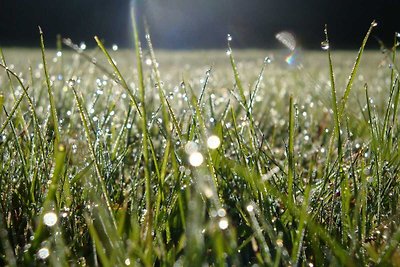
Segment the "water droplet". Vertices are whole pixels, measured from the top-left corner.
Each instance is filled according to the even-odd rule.
[[[115,51],[119,50],[118,49],[118,45],[117,44],[113,44],[112,46],[112,50]]]
[[[229,224],[228,220],[225,218],[221,218],[218,224],[220,229],[222,230],[226,230],[228,228]]]
[[[372,20],[371,26],[374,27],[378,26],[378,23],[374,20],[373,22]]]
[[[185,152],[188,154],[192,154],[190,153],[196,152],[198,151],[198,147],[197,143],[193,142],[194,141],[189,141],[185,146]]]
[[[271,58],[267,56],[268,57],[265,57],[264,62],[265,64],[269,64],[273,61],[272,60]]]
[[[228,42],[232,41],[232,37],[231,34],[227,34],[227,40]]]
[[[38,251],[37,256],[41,259],[45,259],[49,257],[50,253],[48,249],[49,248],[43,247],[45,248],[42,248]]]
[[[75,86],[76,82],[77,81],[73,79],[69,79],[68,82],[68,86],[71,87]]]
[[[213,192],[211,188],[207,186],[204,186],[203,191],[205,195],[207,198],[211,198],[213,196]]]
[[[129,266],[131,263],[130,259],[128,257],[127,260],[126,258],[124,262],[125,264],[125,265]]]
[[[210,136],[207,140],[207,146],[211,149],[216,149],[220,146],[221,142],[219,137],[215,135]]]
[[[327,50],[331,47],[330,46],[328,41],[323,41],[322,40],[321,45],[322,50]]]
[[[232,50],[230,49],[229,48],[226,52],[226,55],[229,56],[232,54]]]
[[[58,219],[56,214],[53,212],[49,212],[47,213],[43,216],[43,220],[44,224],[50,227],[54,226],[57,222]]]
[[[181,166],[180,165],[179,170],[181,173],[185,172],[186,168],[183,166]]]
[[[56,55],[58,56],[56,57],[61,57],[62,56],[62,52],[61,51],[57,51]]]
[[[58,147],[59,152],[64,152],[66,149],[64,144],[59,144]]]
[[[145,61],[145,64],[149,66],[152,64],[152,59],[151,58],[147,58]]]
[[[217,211],[217,215],[222,218],[223,217],[227,216],[226,215],[226,210],[222,208],[221,208]]]
[[[79,47],[81,50],[85,50],[87,47],[85,43],[83,42],[81,42]]]
[[[400,38],[400,32],[396,32],[395,35],[397,38]]]
[[[248,212],[253,212],[254,210],[254,209],[253,205],[249,204],[246,208]]]
[[[189,162],[192,166],[197,167],[201,165],[203,163],[204,159],[203,155],[199,152],[194,152],[189,155]]]

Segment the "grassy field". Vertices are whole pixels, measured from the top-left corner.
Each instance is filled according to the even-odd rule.
[[[139,50],[138,39],[133,51],[106,49],[98,38],[98,49],[82,50],[68,42],[56,50],[3,48],[0,69],[0,193],[0,265],[111,266],[322,266],[400,265],[399,190],[400,136],[398,103],[400,95],[395,50],[363,51],[365,43],[360,41],[361,51],[299,51],[291,66],[285,62],[287,51],[236,50],[218,51],[153,51],[150,39],[142,40],[143,51]]]

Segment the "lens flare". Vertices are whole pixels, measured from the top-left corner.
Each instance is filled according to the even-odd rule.
[[[292,33],[285,31],[281,31],[283,32],[280,32],[275,35],[276,39],[280,42],[287,48],[291,51],[294,51],[296,48],[296,41],[294,36]]]

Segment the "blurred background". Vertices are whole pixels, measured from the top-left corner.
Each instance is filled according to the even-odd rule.
[[[193,49],[226,48],[226,36],[229,32],[234,37],[233,46],[243,48],[279,48],[283,46],[275,39],[275,34],[282,31],[290,31],[303,49],[319,49],[324,36],[323,31],[324,25],[328,24],[331,43],[334,49],[357,49],[372,20],[376,19],[379,25],[374,32],[374,36],[382,40],[389,46],[393,43],[393,37],[396,31],[400,31],[400,0],[365,1],[357,0],[348,1],[298,0],[286,0],[282,1],[264,0],[138,0],[134,2],[143,33],[143,21],[147,20],[155,48],[176,49]],[[117,43],[119,47],[132,47],[132,40],[130,16],[130,1],[126,0],[0,0],[0,46],[28,46],[39,47],[38,24],[44,30],[47,47],[55,46],[57,33],[70,38],[76,43],[85,42],[88,47],[94,46],[93,36],[98,35],[110,46]],[[369,49],[378,47],[378,42],[373,39],[368,45]]]

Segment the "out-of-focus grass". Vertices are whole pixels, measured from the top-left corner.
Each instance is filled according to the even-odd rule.
[[[149,35],[142,48],[136,33],[135,51],[107,49],[97,37],[98,49],[83,50],[66,39],[67,46],[58,45],[58,50],[43,50],[5,48],[2,55],[0,78],[0,195],[0,265],[147,265],[260,265],[275,266],[399,264],[398,181],[400,162],[398,115],[399,84],[395,50],[358,52],[359,64],[352,67],[358,54],[354,51],[302,52],[293,65],[284,63],[286,51],[234,50],[234,40],[228,44],[228,51],[154,51]]]

